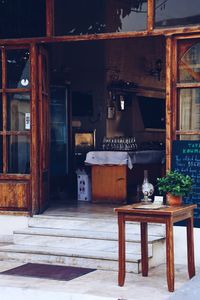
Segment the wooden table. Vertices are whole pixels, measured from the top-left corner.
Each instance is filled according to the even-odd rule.
[[[193,225],[193,212],[197,205],[190,205],[174,206],[166,207],[158,209],[152,209],[136,208],[142,204],[135,204],[131,205],[125,205],[115,209],[118,215],[119,245],[119,259],[118,282],[119,286],[123,286],[125,279],[125,222],[127,221],[140,222],[141,240],[141,254],[142,272],[142,276],[148,276],[148,230],[147,223],[162,223],[166,225],[166,254],[167,276],[168,290],[173,293],[174,289],[174,249],[173,228],[173,224],[179,221],[186,220],[187,230],[187,246],[188,264],[188,268],[189,278],[191,278],[195,275],[194,252]]]

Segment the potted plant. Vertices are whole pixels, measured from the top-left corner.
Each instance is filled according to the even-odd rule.
[[[189,194],[189,193],[192,189],[193,180],[192,179],[189,175],[184,175],[184,174],[177,171],[168,171],[166,175],[164,177],[158,178],[157,177],[157,182],[158,190],[162,193],[166,193],[167,199],[167,204],[172,205],[181,205],[182,201],[182,196],[185,196]]]

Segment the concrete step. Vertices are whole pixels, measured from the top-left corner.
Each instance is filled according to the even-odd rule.
[[[101,251],[97,249],[79,248],[79,249],[71,245],[71,247],[51,247],[31,245],[18,245],[15,244],[6,246],[0,248],[0,260],[17,260],[23,262],[32,262],[45,263],[84,267],[106,270],[118,271],[118,255],[116,250],[112,249]],[[130,252],[126,251],[126,266],[127,272],[139,273],[141,270],[141,255],[138,253]],[[159,244],[155,243],[152,249],[152,255],[149,255],[149,261],[150,267],[161,264],[162,258],[159,253],[164,243]],[[164,252],[162,248],[162,252]]]
[[[93,228],[91,230],[77,229],[64,229],[66,230],[61,229],[39,228],[28,227],[30,228],[26,229],[14,231],[14,241],[16,244],[18,239],[19,241],[19,237],[23,239],[23,236],[33,236],[37,237],[42,236],[50,237],[67,238],[79,238],[86,239],[99,240],[103,240],[118,241],[118,232],[116,231],[111,232],[109,231],[94,231]],[[132,242],[139,243],[141,238],[140,234],[134,232],[130,232],[130,229],[126,234],[126,241],[128,242]],[[148,235],[148,239],[149,243],[151,243],[156,240],[162,239],[164,238],[161,234],[160,236],[156,235]],[[19,243],[21,243],[20,240]]]
[[[34,262],[60,264],[83,267],[88,267],[97,269],[118,271],[118,228],[116,218],[106,219],[80,218],[41,216],[36,216],[29,219],[29,227],[23,230],[18,230],[14,232],[13,239],[14,243],[0,248],[0,259],[9,260],[18,260],[22,262]],[[127,272],[140,273],[141,267],[140,225],[133,223],[126,224],[126,250]],[[154,267],[164,262],[164,254],[165,240],[163,226],[151,224],[149,226],[148,244],[149,266]]]
[[[114,218],[104,218],[100,219],[90,218],[85,218],[63,217],[58,217],[41,215],[37,216],[37,215],[29,219],[29,227],[39,228],[60,229],[69,230],[71,229],[76,230],[80,230],[99,232],[113,232],[117,233],[118,229],[117,218],[113,217]],[[148,231],[149,235],[156,236],[165,236],[165,226],[158,224],[148,224]],[[126,232],[132,234],[140,234],[140,224],[133,222],[126,222]]]

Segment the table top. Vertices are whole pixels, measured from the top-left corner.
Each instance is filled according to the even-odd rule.
[[[125,205],[114,209],[115,212],[119,213],[123,213],[135,215],[159,215],[169,215],[173,216],[181,214],[192,210],[198,206],[195,204],[184,205],[178,206],[165,206],[155,209],[147,208],[149,209],[144,208],[141,208],[142,204],[143,203],[136,203],[138,204]]]

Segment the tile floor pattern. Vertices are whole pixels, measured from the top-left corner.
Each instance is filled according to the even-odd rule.
[[[67,282],[52,280],[33,278],[29,278],[5,275],[0,275],[0,287],[1,299],[12,300],[8,298],[3,298],[4,292],[8,290],[6,287],[13,288],[14,291],[16,288],[27,289],[25,290],[32,289],[32,296],[39,292],[43,293],[43,300],[50,299],[45,297],[49,292],[58,293],[58,297],[55,299],[59,300],[59,293],[76,294],[78,293],[82,295],[84,299],[95,299],[96,295],[110,299],[122,300],[164,300],[169,298],[172,293],[168,293],[165,272],[165,265],[160,266],[150,270],[149,277],[142,277],[140,273],[139,275],[130,273],[126,275],[126,279],[124,287],[119,287],[117,284],[117,272],[111,271],[104,271],[98,270]],[[175,287],[177,289],[187,282],[188,279],[186,266],[182,266],[176,265],[175,272]],[[0,272],[22,265],[21,263],[5,261],[0,261]],[[196,272],[200,272],[199,268]],[[71,297],[65,299],[72,299]]]

